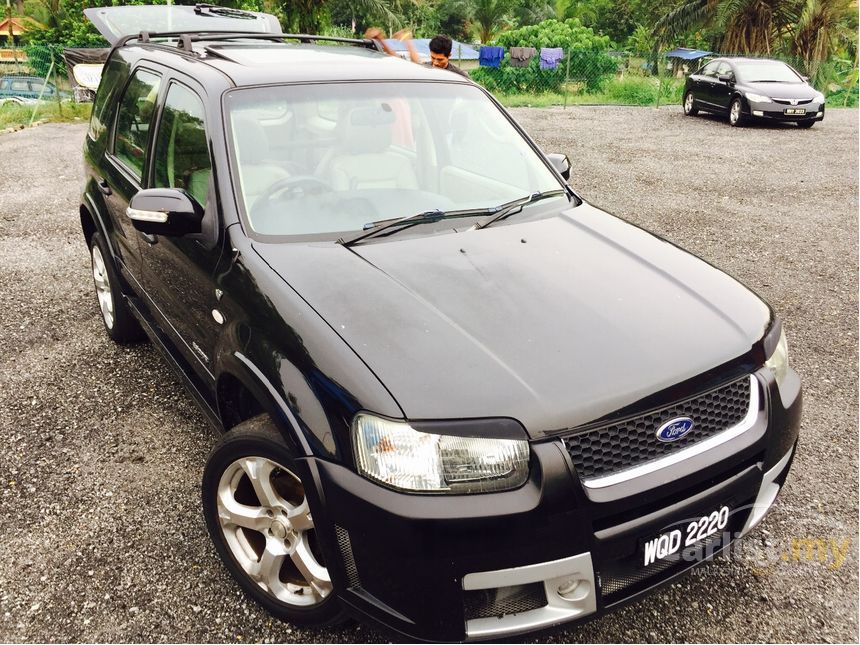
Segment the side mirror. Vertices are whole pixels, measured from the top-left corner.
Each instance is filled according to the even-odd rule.
[[[153,188],[140,191],[132,197],[126,212],[136,230],[149,234],[179,237],[201,232],[201,225],[204,213],[203,208],[183,190],[170,188]]]
[[[809,76],[801,75],[801,78],[803,81],[808,83],[810,79],[810,77]]]
[[[729,74],[720,74],[717,78],[721,81],[726,83],[731,84],[735,81],[733,75]]]
[[[571,165],[568,157],[562,153],[549,153],[547,158],[553,166],[565,180],[570,180],[570,175]]]

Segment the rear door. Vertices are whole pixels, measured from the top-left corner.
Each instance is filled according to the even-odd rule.
[[[97,179],[116,232],[115,251],[124,268],[139,287],[142,283],[142,277],[139,242],[141,235],[133,226],[126,213],[130,200],[145,183],[146,163],[159,93],[163,86],[163,70],[148,63],[144,63],[133,70],[122,93],[105,154],[105,163],[101,164],[103,177]]]
[[[716,105],[715,90],[715,85],[717,82],[717,69],[719,65],[719,61],[710,61],[702,70],[700,74],[700,100],[712,106]]]

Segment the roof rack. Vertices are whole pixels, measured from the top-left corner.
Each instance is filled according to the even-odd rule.
[[[239,39],[267,40],[280,42],[284,40],[297,40],[303,43],[308,43],[320,41],[342,43],[378,51],[382,51],[380,44],[376,40],[366,39],[358,39],[319,35],[249,32],[220,32],[216,31],[198,32],[151,32],[143,31],[138,34],[126,36],[117,41],[114,48],[119,48],[133,41],[160,46],[160,43],[153,43],[151,39],[170,38],[175,38],[179,40],[177,47],[182,51],[193,54],[193,42],[221,41]]]

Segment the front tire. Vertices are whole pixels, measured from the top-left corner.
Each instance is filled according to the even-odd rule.
[[[683,104],[684,114],[687,116],[696,116],[699,111],[695,104],[695,100],[692,91],[688,91],[685,95]]]
[[[99,232],[95,232],[90,239],[90,249],[92,272],[96,294],[105,329],[111,339],[120,344],[125,344],[138,341],[144,338],[143,330],[131,312],[121,291],[119,279],[112,258],[105,241]]]
[[[277,618],[299,626],[314,627],[334,626],[345,621],[345,615],[337,597],[316,536],[313,518],[294,457],[268,415],[261,415],[236,426],[217,443],[210,454],[205,467],[202,486],[203,510],[208,531],[218,554],[231,574],[245,591]]]
[[[740,127],[744,125],[746,121],[746,117],[743,113],[743,107],[740,97],[737,97],[732,100],[729,111],[729,122],[732,127]]]

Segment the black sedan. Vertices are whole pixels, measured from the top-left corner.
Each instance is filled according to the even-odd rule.
[[[709,62],[687,78],[683,98],[684,114],[694,117],[700,110],[728,115],[731,126],[741,126],[750,119],[796,122],[799,127],[810,128],[815,122],[823,120],[825,107],[825,97],[808,83],[806,78],[784,62],[764,59],[732,58],[720,58]]]

